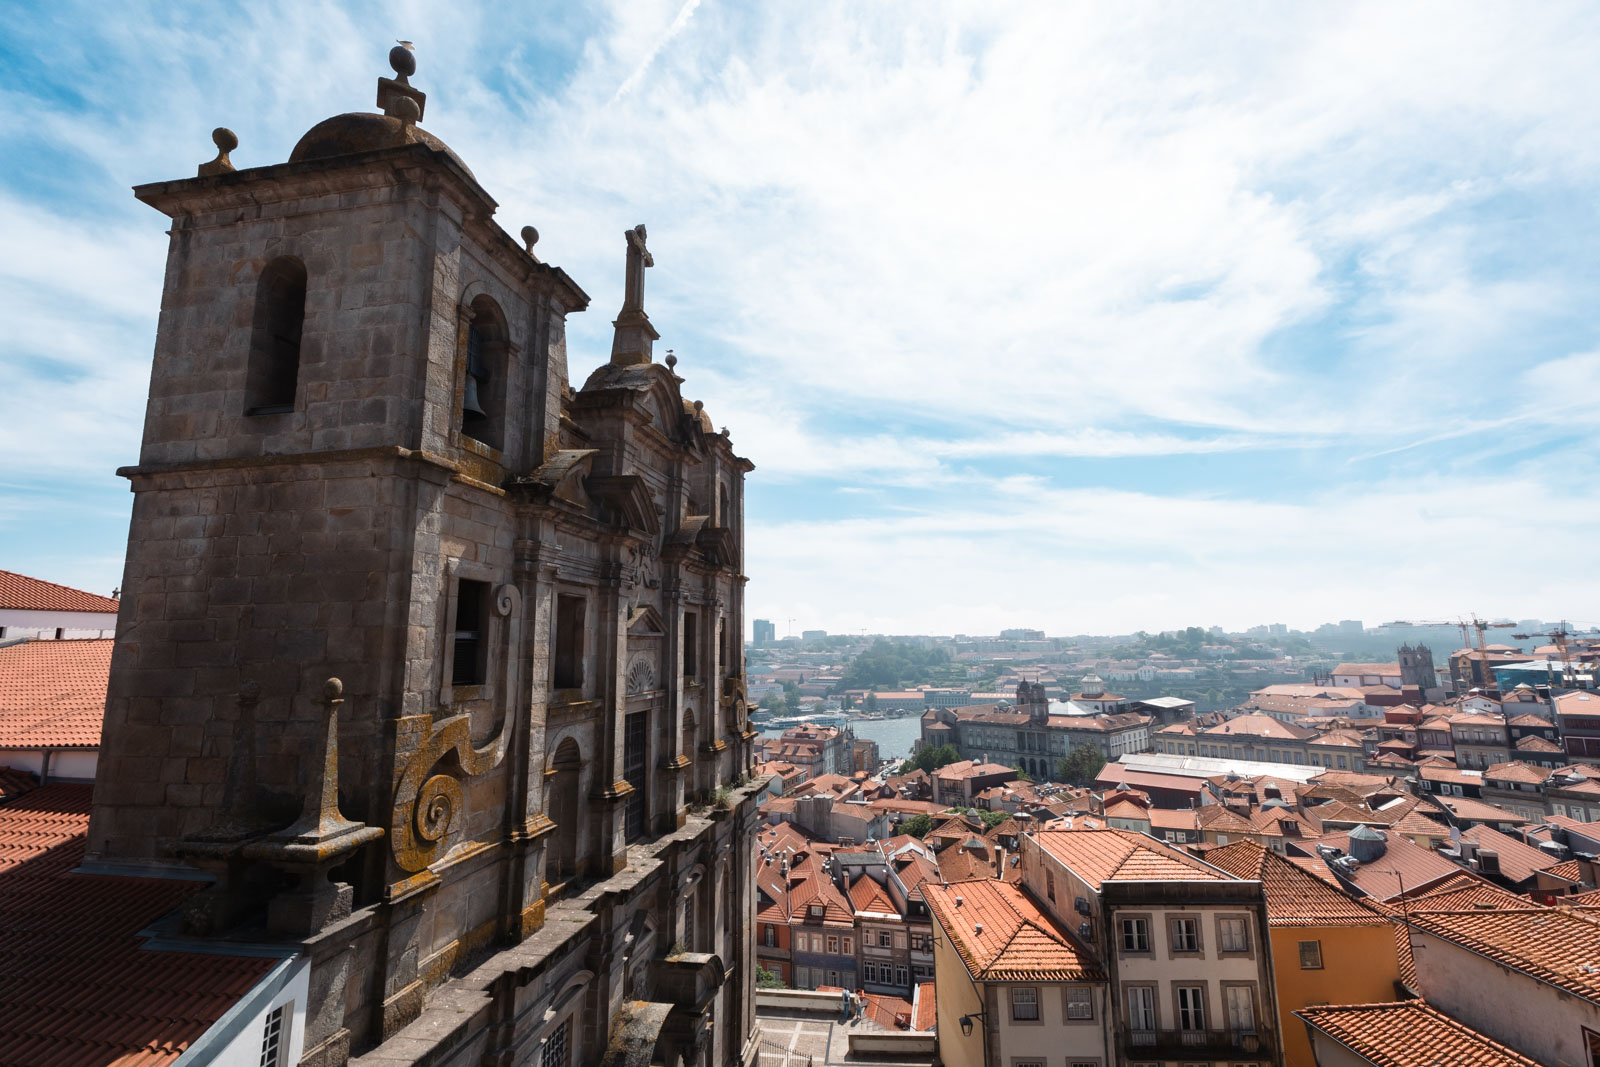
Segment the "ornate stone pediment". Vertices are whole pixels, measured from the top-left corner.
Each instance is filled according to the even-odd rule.
[[[638,605],[630,611],[627,630],[630,639],[657,637],[665,636],[666,628],[658,612],[651,605]]]
[[[637,475],[592,475],[584,481],[589,494],[600,501],[611,518],[625,526],[651,534],[659,532],[660,522],[655,503],[647,489],[642,478]]]

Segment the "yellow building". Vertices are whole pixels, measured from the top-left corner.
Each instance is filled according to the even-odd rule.
[[[1388,917],[1254,842],[1237,842],[1206,851],[1206,861],[1241,878],[1261,880],[1265,892],[1274,976],[1286,1067],[1316,1067],[1305,1029],[1292,1014],[1309,1006],[1331,1004],[1366,1004],[1397,1000],[1400,974],[1392,925]]]

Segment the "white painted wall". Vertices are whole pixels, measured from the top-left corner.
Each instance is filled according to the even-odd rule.
[[[49,764],[49,781],[66,780],[92,782],[96,776],[98,749],[86,750],[56,750],[51,753]],[[0,749],[0,765],[32,773],[43,778],[44,750],[14,749]]]
[[[1600,1006],[1554,989],[1518,971],[1500,965],[1452,943],[1413,929],[1411,934],[1418,981],[1425,999],[1437,1009],[1541,1062],[1581,1064],[1589,1060],[1582,1028],[1600,1031]]]
[[[297,1067],[302,1056],[310,969],[309,958],[301,956],[282,961],[224,1016],[201,1036],[175,1063],[175,1067],[260,1067],[265,1024],[268,1016],[281,1005],[292,1004],[292,1023],[282,1061],[283,1067]]]
[[[53,640],[58,629],[63,629],[65,638],[94,638],[115,636],[117,614],[113,612],[34,611],[14,609],[0,609],[0,636],[7,640],[23,637]]]

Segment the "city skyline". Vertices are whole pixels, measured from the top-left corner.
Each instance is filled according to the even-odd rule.
[[[573,378],[602,362],[623,279],[609,253],[624,227],[650,224],[652,316],[715,421],[756,464],[748,496],[749,612],[846,632],[993,632],[1022,615],[1051,632],[1115,632],[1367,616],[1451,618],[1489,601],[1510,617],[1582,617],[1600,581],[1572,568],[1600,531],[1592,451],[1597,442],[1596,229],[1595,11],[1563,8],[1269,10],[1243,34],[1197,10],[873,11],[802,7],[745,9],[695,1],[522,13],[345,6],[293,12],[184,8],[134,15],[64,5],[11,11],[4,57],[16,74],[1,195],[9,245],[30,249],[0,276],[13,316],[0,442],[12,460],[0,491],[10,568],[102,592],[119,583],[130,496],[114,469],[136,462],[166,227],[127,187],[192,174],[219,124],[236,130],[239,166],[277,162],[331,99],[362,109],[390,38],[414,39],[432,129],[500,196],[503,227],[538,226],[541,258],[564,267],[593,298],[570,332]]]

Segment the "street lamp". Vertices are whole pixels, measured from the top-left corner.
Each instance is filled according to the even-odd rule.
[[[973,1020],[986,1020],[986,1012],[979,1011],[960,1016],[958,1022],[964,1037],[970,1037],[973,1032]],[[986,1032],[981,1041],[984,1067],[989,1067],[990,1055]],[[982,1027],[985,1031],[987,1027]]]

